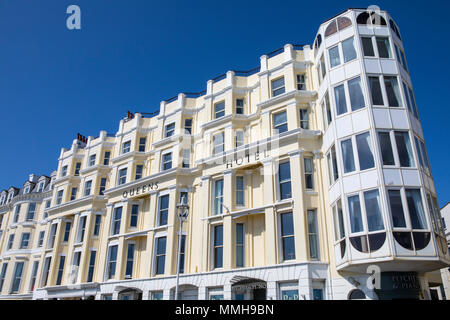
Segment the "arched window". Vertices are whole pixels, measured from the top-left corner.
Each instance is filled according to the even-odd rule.
[[[314,47],[315,49],[319,49],[321,45],[322,41],[322,38],[320,34],[318,34],[315,40],[315,44]]]
[[[361,300],[366,299],[366,296],[362,290],[359,289],[355,289],[351,291],[348,296],[348,300]]]
[[[336,20],[333,20],[328,26],[326,29],[325,33],[325,37],[328,37],[332,35],[337,32],[337,27]]]
[[[352,23],[350,19],[346,17],[339,17],[337,18],[338,30],[340,31],[352,25]]]
[[[385,26],[387,25],[386,21],[383,17],[379,15],[374,12],[370,12],[370,13],[366,11],[358,15],[357,20],[357,24],[364,25],[374,25]]]
[[[339,18],[333,20],[327,27],[325,33],[325,37],[328,37],[332,35],[338,31],[341,31],[346,28],[352,25],[352,23],[350,19],[346,17],[337,17]]]

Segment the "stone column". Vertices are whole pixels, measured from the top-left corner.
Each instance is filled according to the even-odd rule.
[[[202,244],[202,261],[201,268],[200,272],[208,271],[208,262],[209,256],[210,242],[209,231],[210,225],[208,220],[202,220],[203,225],[202,228],[203,229]],[[210,176],[204,176],[200,179],[202,179],[201,193],[203,201],[203,207],[202,218],[207,218],[210,214],[211,203],[210,198]]]
[[[273,206],[265,208],[265,231],[266,237],[265,242],[266,248],[266,264],[269,265],[276,264],[278,260],[277,255],[277,249],[276,245],[277,243],[276,214]],[[274,165],[272,157],[262,160],[263,165],[264,179],[264,204],[267,205],[273,204],[275,199],[274,194]]]
[[[176,206],[178,202],[177,195],[177,191],[176,186],[169,187],[170,192],[169,201],[168,223],[167,234],[166,254],[165,269],[165,274],[168,275],[176,273],[176,263],[178,239],[178,229],[177,212]]]
[[[224,171],[224,189],[223,202],[224,206],[223,211],[224,216],[223,221],[223,269],[231,269],[233,265],[233,226],[232,216],[230,215],[232,207],[233,191],[233,182],[234,174],[232,170],[229,169]]]

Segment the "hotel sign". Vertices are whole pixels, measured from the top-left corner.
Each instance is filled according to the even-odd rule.
[[[149,182],[151,183],[144,184],[137,187],[130,188],[130,189],[123,191],[122,195],[124,199],[125,198],[141,195],[145,194],[151,191],[158,190],[159,186],[158,185],[159,182]]]
[[[250,163],[259,161],[265,158],[269,157],[269,155],[266,149],[265,149],[261,151],[256,151],[252,153],[245,153],[247,154],[241,156],[237,156],[233,159],[227,159],[226,164],[226,169],[232,168],[235,166],[240,166],[244,164],[250,164]]]

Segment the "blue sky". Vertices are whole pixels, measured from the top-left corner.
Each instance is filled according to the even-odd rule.
[[[430,0],[425,8],[422,1],[237,1],[231,0],[223,2],[214,1],[86,0],[28,0],[0,0],[0,106],[2,112],[0,130],[2,153],[0,159],[0,190],[12,185],[21,186],[30,173],[49,174],[56,168],[61,147],[69,147],[78,132],[86,136],[97,136],[102,129],[112,133],[117,131],[119,121],[128,111],[158,111],[160,101],[182,92],[197,92],[205,89],[207,80],[229,70],[245,70],[258,66],[260,56],[288,43],[299,44],[311,44],[321,22],[350,7],[366,7],[374,3],[391,13],[401,29],[440,203],[450,202],[450,181],[447,166],[449,159],[448,136],[444,132],[450,113],[446,99],[448,94],[450,67],[447,55],[450,45],[446,35],[449,3]],[[66,8],[73,3],[81,7],[82,30],[71,31],[66,28]]]

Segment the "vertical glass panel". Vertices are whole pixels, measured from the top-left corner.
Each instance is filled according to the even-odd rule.
[[[384,101],[383,99],[379,77],[369,77],[369,84],[371,92],[372,102],[373,105],[384,105]]]
[[[402,202],[401,197],[400,190],[388,190],[389,201],[390,205],[391,215],[393,223],[393,227],[396,228],[405,228],[406,224],[404,216],[404,211]]]
[[[239,223],[237,224],[236,225],[236,267],[243,267],[244,265],[244,224],[240,223]]]
[[[387,132],[379,132],[378,135],[379,135],[379,139],[382,157],[383,165],[395,165],[395,164],[392,147],[391,143],[390,134]]]
[[[351,230],[352,233],[362,232],[363,230],[363,226],[361,210],[359,195],[357,195],[355,196],[348,197],[349,213],[350,216]]]
[[[412,229],[427,229],[427,225],[421,196],[420,189],[406,189],[406,194],[409,212],[411,223]]]
[[[339,115],[343,114],[347,112],[347,105],[346,101],[344,85],[340,85],[334,88],[334,90],[336,103],[337,113]]]
[[[348,81],[348,88],[349,92],[352,111],[355,111],[365,107],[365,103],[361,85],[360,77],[356,78]]]
[[[370,135],[368,132],[356,136],[356,140],[358,152],[359,162],[360,166],[360,170],[364,170],[375,167],[374,166],[374,161],[371,143],[370,139]]]
[[[379,56],[381,58],[392,58],[392,55],[390,47],[389,39],[387,38],[377,37],[376,40]]]
[[[363,47],[364,55],[364,56],[369,57],[374,57],[375,55],[372,40],[372,38],[363,37],[362,39],[361,37]]]
[[[399,107],[401,104],[401,99],[398,81],[397,77],[387,76],[384,77],[385,86],[389,104],[390,107]]]
[[[332,69],[334,67],[340,65],[339,47],[337,46],[334,47],[330,49],[329,48],[330,65]]]
[[[395,131],[395,137],[400,164],[403,167],[413,167],[415,164],[411,145],[409,137],[409,134],[406,132]]]
[[[379,190],[373,190],[371,191],[364,192],[365,207],[366,211],[368,227],[369,232],[373,231],[382,230],[384,229],[384,225],[380,207]]]
[[[341,142],[342,154],[344,169],[344,173],[352,172],[355,171],[354,157],[352,144],[352,140],[348,139]]]
[[[357,58],[357,54],[354,45],[354,38],[352,37],[342,42],[342,46],[344,58],[344,63],[348,62]]]

